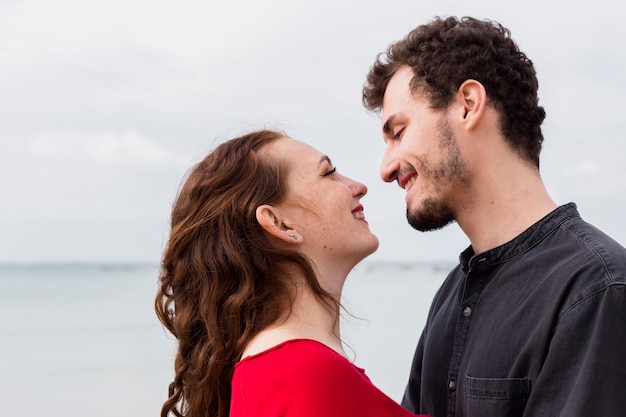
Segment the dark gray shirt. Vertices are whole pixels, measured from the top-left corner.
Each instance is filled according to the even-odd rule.
[[[435,417],[549,417],[553,416],[582,417],[626,417],[626,249],[597,229],[581,219],[574,204],[570,203],[557,209],[510,242],[478,255],[469,248],[461,254],[460,263],[449,275],[435,296],[426,325],[415,353],[409,381],[402,404],[413,412],[427,413]]]

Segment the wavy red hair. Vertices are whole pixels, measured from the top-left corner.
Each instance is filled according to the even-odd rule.
[[[247,344],[258,332],[282,318],[291,306],[293,293],[286,270],[299,269],[315,295],[330,308],[338,312],[338,302],[320,287],[310,261],[294,250],[275,245],[256,220],[256,208],[261,204],[280,204],[287,191],[288,163],[274,160],[263,149],[276,140],[286,137],[282,132],[262,129],[228,141],[218,146],[190,171],[179,192],[172,211],[170,236],[163,254],[155,305],[157,317],[179,342],[175,362],[175,375],[161,413],[162,417],[172,414],[179,417],[227,417],[229,413],[232,374],[235,365]]]

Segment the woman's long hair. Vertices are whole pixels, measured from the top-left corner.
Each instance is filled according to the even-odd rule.
[[[170,413],[178,417],[228,417],[230,407],[231,381],[235,363],[239,360],[246,345],[259,331],[276,322],[288,311],[292,302],[293,288],[285,272],[296,268],[303,272],[308,286],[324,305],[338,312],[338,302],[320,287],[310,261],[294,250],[282,249],[272,243],[256,220],[256,208],[263,204],[278,204],[284,199],[287,185],[288,166],[285,162],[276,160],[261,151],[266,145],[286,136],[281,132],[261,130],[230,140],[220,145],[191,170],[179,192],[172,211],[170,236],[163,255],[155,306],[158,319],[178,340],[174,381],[170,384],[168,398],[163,405],[161,416],[167,417]]]

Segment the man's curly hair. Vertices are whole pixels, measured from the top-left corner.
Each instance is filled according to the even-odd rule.
[[[433,108],[446,108],[464,81],[472,78],[484,85],[489,101],[499,113],[499,128],[512,147],[524,158],[539,166],[539,156],[543,139],[541,124],[545,117],[545,111],[538,103],[538,83],[533,63],[517,46],[510,36],[510,31],[497,22],[466,17],[461,18],[450,17],[435,19],[412,30],[405,38],[390,45],[385,53],[379,54],[367,77],[363,90],[363,104],[368,110],[377,112],[381,110],[384,96],[389,80],[402,65],[411,66],[414,77],[411,82],[411,91],[423,93]]]

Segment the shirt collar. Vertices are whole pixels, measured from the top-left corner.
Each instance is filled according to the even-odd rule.
[[[530,249],[542,240],[562,223],[572,217],[578,217],[579,214],[575,203],[568,203],[557,208],[510,241],[494,248],[478,254],[475,254],[471,245],[462,252],[459,257],[459,261],[462,267],[465,272],[468,268],[487,267],[506,262],[512,258]]]

